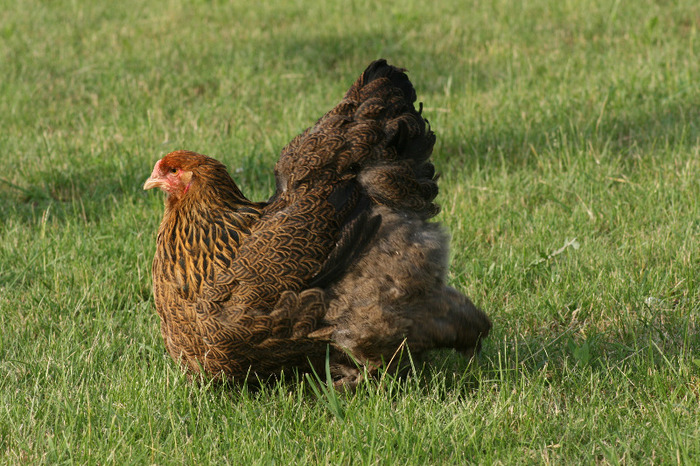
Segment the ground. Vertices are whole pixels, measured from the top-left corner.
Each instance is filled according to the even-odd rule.
[[[405,464],[520,463],[697,463],[700,459],[700,257],[700,86],[700,6],[694,1],[553,0],[472,2],[271,1],[258,3],[213,1],[95,2],[30,0],[18,8],[6,5],[0,18],[0,334],[0,462],[7,463],[261,463]],[[381,56],[407,69],[437,137],[433,160],[441,173],[440,216],[452,236],[451,283],[488,311],[495,325],[477,364],[471,365],[451,352],[434,353],[426,370],[401,381],[386,376],[345,397],[323,389],[324,376],[284,383],[255,392],[190,383],[164,353],[150,291],[150,265],[162,209],[162,196],[140,191],[156,160],[172,149],[193,149],[224,161],[247,196],[265,200],[274,188],[272,167],[282,146],[337,102],[367,63]]]

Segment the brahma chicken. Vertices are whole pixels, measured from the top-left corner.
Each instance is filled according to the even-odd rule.
[[[336,386],[350,388],[382,367],[405,370],[408,359],[397,354],[406,346],[413,360],[432,348],[454,348],[471,358],[491,328],[490,319],[465,296],[445,283],[449,238],[437,223],[426,222],[440,210],[433,201],[438,192],[437,177],[429,159],[436,137],[414,105],[416,92],[404,71],[379,60],[372,63],[354,83],[339,104],[285,147],[275,168],[276,192],[266,203],[249,201],[230,177],[223,163],[190,151],[172,152],[157,162],[143,189],[160,188],[166,193],[165,213],[158,232],[152,271],[155,303],[167,352],[188,371],[219,379],[265,380],[285,372],[317,370],[328,364]]]

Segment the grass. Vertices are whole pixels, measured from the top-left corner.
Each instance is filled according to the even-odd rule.
[[[5,1],[0,16],[0,383],[0,463],[351,463],[370,464],[611,463],[691,464],[700,461],[700,85],[700,8],[694,0],[475,2],[313,2],[133,1],[115,2],[29,1],[20,7]],[[383,56],[408,69],[438,139],[433,159],[441,172],[440,219],[452,233],[451,282],[489,312],[496,325],[475,368],[448,351],[435,353],[427,370],[402,382],[387,377],[343,398],[324,390],[311,378],[251,392],[190,384],[164,354],[150,290],[150,263],[163,200],[139,189],[158,157],[175,148],[190,148],[223,160],[250,198],[265,199],[273,190],[272,167],[281,146],[333,105],[370,60]]]

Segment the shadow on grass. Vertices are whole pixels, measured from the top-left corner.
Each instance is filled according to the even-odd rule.
[[[659,105],[655,112],[649,112],[643,108],[621,112],[610,111],[599,121],[593,112],[583,110],[572,103],[568,108],[561,108],[559,117],[555,115],[535,124],[521,119],[507,123],[488,119],[477,128],[471,127],[457,137],[450,135],[440,140],[440,128],[434,127],[438,137],[436,156],[439,166],[443,164],[468,169],[478,164],[485,167],[490,165],[525,166],[537,162],[541,154],[560,154],[564,157],[576,156],[582,152],[591,152],[593,156],[608,154],[625,162],[634,158],[650,156],[652,152],[671,148],[676,151],[694,153],[700,136],[700,103],[687,101],[677,105]],[[568,115],[578,115],[579,121],[572,124]]]
[[[688,314],[665,323],[658,321],[640,321],[620,331],[593,333],[582,339],[573,329],[566,329],[557,333],[544,329],[542,335],[530,335],[504,339],[490,339],[485,342],[485,349],[478,362],[480,372],[487,375],[508,372],[532,374],[550,371],[558,372],[566,368],[588,368],[594,372],[607,372],[612,368],[622,369],[627,368],[639,369],[643,373],[651,367],[669,367],[675,370],[681,360],[697,365],[698,359],[689,360],[700,352],[700,330],[696,317]],[[436,354],[445,358],[441,363],[432,363],[437,367],[443,367],[457,376],[468,373],[469,362],[455,359],[456,355]]]
[[[51,172],[37,172],[33,174],[33,179],[22,185],[18,185],[0,177],[0,218],[17,220],[22,223],[34,223],[50,212],[52,220],[61,223],[73,220],[84,222],[92,222],[109,214],[122,198],[133,196],[140,189],[143,182],[137,174],[120,175],[114,170],[109,177],[103,165],[76,167],[68,173],[59,171]]]

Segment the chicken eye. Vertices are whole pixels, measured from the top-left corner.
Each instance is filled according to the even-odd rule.
[[[171,174],[177,174],[179,170],[176,168],[172,168],[169,170]]]

